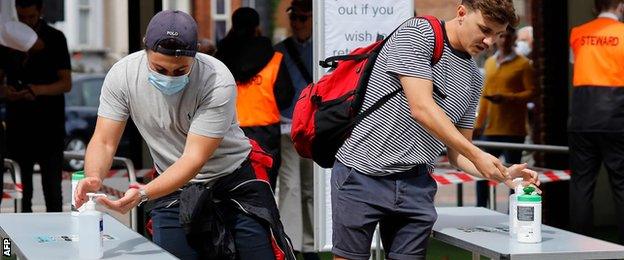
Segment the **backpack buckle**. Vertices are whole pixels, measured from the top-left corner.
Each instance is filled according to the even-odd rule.
[[[320,60],[319,63],[320,66],[324,68],[330,68],[334,69],[337,68],[338,64],[338,62],[336,61],[334,61]]]
[[[312,97],[311,95],[311,99],[312,103],[318,106],[320,105],[322,101],[321,96],[317,95],[313,95]]]

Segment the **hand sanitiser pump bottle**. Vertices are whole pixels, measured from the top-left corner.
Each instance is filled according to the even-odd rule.
[[[78,215],[79,223],[79,257],[85,259],[100,259],[103,255],[103,216],[101,212],[97,211],[95,207],[96,205],[94,199],[98,197],[107,197],[103,194],[87,193],[89,200],[84,205],[84,210]]]
[[[522,188],[523,190],[522,183],[523,179],[521,178],[517,178],[513,180],[514,194],[509,195],[509,232],[512,237],[516,235],[517,231],[517,197],[523,193]]]
[[[517,208],[517,218],[518,222],[517,231],[517,241],[523,243],[538,243],[542,241],[541,231],[542,217],[541,215],[542,211],[541,203],[542,201],[542,197],[534,192],[536,188],[529,186],[523,189],[524,193],[518,197]]]

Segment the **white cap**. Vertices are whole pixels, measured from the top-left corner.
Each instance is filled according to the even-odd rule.
[[[524,193],[523,192],[522,190],[523,188],[522,184],[523,182],[523,178],[516,178],[512,181],[514,188],[514,192],[519,195]]]
[[[24,52],[28,51],[35,43],[37,41],[38,37],[34,30],[25,24],[18,21],[9,21],[0,25],[0,45],[4,45],[4,46]]]
[[[107,197],[107,195],[106,194],[90,193],[85,194],[88,196],[88,200],[84,205],[84,210],[95,210],[95,206],[96,204],[94,200],[94,198],[99,197]]]

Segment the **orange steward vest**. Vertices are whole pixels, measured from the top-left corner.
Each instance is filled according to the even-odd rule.
[[[275,97],[274,91],[274,87],[279,71],[280,66],[283,56],[280,52],[275,52],[271,60],[262,70],[246,83],[237,82],[237,115],[241,127],[245,127],[266,126],[278,123],[280,122],[280,114]]]
[[[624,87],[624,24],[613,19],[600,17],[582,25],[574,28],[571,30],[570,44],[574,57],[574,68],[573,87],[589,86],[596,87]]]

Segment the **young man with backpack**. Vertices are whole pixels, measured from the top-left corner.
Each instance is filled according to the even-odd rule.
[[[424,259],[428,237],[437,217],[433,201],[437,188],[435,180],[430,176],[435,160],[445,148],[451,164],[472,175],[510,184],[511,178],[522,177],[528,182],[538,184],[537,173],[526,169],[526,165],[515,165],[507,168],[496,158],[482,151],[471,143],[475,115],[482,87],[482,77],[472,57],[491,47],[499,36],[518,22],[513,5],[509,0],[463,0],[457,9],[455,19],[439,25],[437,19],[414,18],[401,25],[384,44],[372,67],[359,113],[350,124],[355,125],[337,152],[331,176],[331,189],[333,232],[333,251],[336,259],[368,259],[375,225],[380,223],[380,232],[387,259]],[[316,96],[314,88],[302,95],[311,94],[310,98],[317,107],[327,105],[326,100]],[[322,122],[314,126],[320,139]],[[313,154],[319,154],[319,146],[310,148]],[[296,143],[297,133],[292,132]],[[294,121],[293,130],[298,128]],[[443,46],[434,47],[437,43]]]

